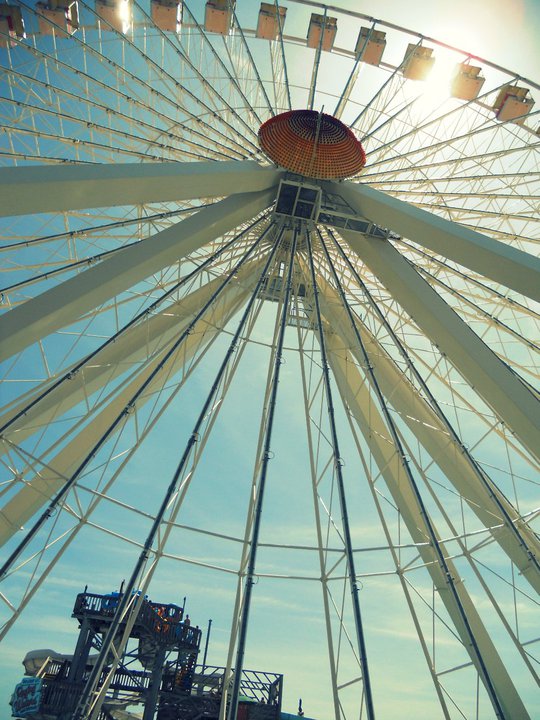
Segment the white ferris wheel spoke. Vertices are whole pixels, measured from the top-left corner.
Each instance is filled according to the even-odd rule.
[[[280,174],[271,167],[263,168],[252,161],[218,163],[148,163],[136,165],[115,163],[112,167],[103,166],[83,167],[69,166],[63,167],[1,168],[0,173],[0,185],[2,189],[1,214],[6,215],[47,212],[62,212],[68,210],[108,206],[135,205],[152,202],[180,201],[197,198],[213,198],[265,190],[278,184]],[[44,185],[49,191],[37,193]]]
[[[540,261],[535,257],[476,232],[469,230],[433,214],[429,214],[414,206],[407,204],[369,187],[344,183],[340,185],[328,185],[328,191],[340,195],[362,216],[384,227],[390,227],[393,231],[410,239],[440,255],[456,262],[537,301],[540,301],[540,290],[537,281],[540,270]]]
[[[4,315],[0,320],[2,335],[4,339],[4,357],[8,357],[35,341],[36,334],[41,337],[74,321],[84,313],[155,272],[204,245],[217,233],[222,234],[244,222],[261,212],[267,207],[272,197],[271,191],[265,190],[254,193],[246,193],[232,196],[201,211],[197,214],[162,232],[150,240],[135,245],[109,257],[98,265],[80,274],[19,307],[13,309],[9,315]]]
[[[539,429],[537,425],[537,400],[522,383],[440,298],[421,278],[399,253],[388,243],[379,248],[371,238],[362,238],[346,230],[342,235],[349,244],[377,275],[408,313],[441,350],[504,420],[534,457],[538,451]]]

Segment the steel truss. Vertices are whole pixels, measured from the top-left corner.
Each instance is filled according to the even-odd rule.
[[[124,34],[96,14],[94,5],[78,2],[83,27],[72,37],[38,35],[36,9],[21,2],[29,35],[2,49],[0,212],[4,218],[1,350],[4,406],[0,416],[2,477],[0,510],[2,641],[21,652],[33,609],[70,606],[57,592],[70,577],[79,590],[92,581],[103,591],[126,575],[128,590],[188,592],[194,615],[207,612],[221,629],[219,665],[226,660],[220,719],[235,717],[242,668],[261,666],[285,675],[285,699],[291,707],[300,694],[313,717],[394,717],[405,708],[419,718],[533,717],[537,714],[539,557],[538,523],[538,287],[538,175],[534,111],[519,124],[499,121],[491,110],[496,95],[516,74],[484,62],[493,76],[474,102],[450,98],[434,103],[403,75],[403,61],[372,66],[359,61],[352,48],[307,48],[279,22],[275,41],[258,40],[248,9],[238,2],[228,36],[209,33],[196,3],[187,2],[179,35],[154,26],[148,8],[132,2],[132,27]],[[327,205],[377,229],[377,233],[277,217],[272,210],[282,171],[268,166],[257,144],[258,125],[283,110],[323,106],[354,127],[366,146],[369,161],[361,178],[320,184]],[[79,700],[78,718],[95,717],[107,688],[95,691],[100,663]],[[313,11],[327,18],[335,8],[290,2],[287,29]],[[345,11],[339,20],[389,31],[391,26]],[[136,611],[127,592],[116,625]],[[101,653],[104,661],[116,633],[113,627]],[[420,36],[407,33],[413,47],[426,44]],[[54,641],[35,628],[43,648]]]

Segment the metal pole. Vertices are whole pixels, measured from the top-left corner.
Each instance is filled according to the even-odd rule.
[[[539,561],[537,557],[531,540],[523,535],[523,526],[518,527],[517,523],[519,519],[515,513],[510,514],[512,509],[503,500],[498,489],[461,440],[409,355],[384,314],[373,298],[371,293],[337,240],[333,232],[327,228],[327,232],[368,301],[371,307],[392,339],[408,367],[425,394],[435,415],[441,422],[445,430],[459,449],[459,456],[474,474],[486,492],[481,503],[469,502],[471,507],[485,524],[486,519],[477,513],[479,508],[488,509],[492,502],[500,512],[509,531],[514,537],[519,548],[525,553],[527,560],[538,574],[540,570]],[[505,546],[504,549],[523,574],[535,588],[535,582],[519,557]],[[459,475],[471,487],[471,481],[465,476],[462,469]],[[499,534],[494,537],[500,544]],[[466,493],[459,489],[467,499]],[[440,457],[437,462],[440,466]]]
[[[329,419],[336,475],[340,502],[349,580],[361,665],[367,716],[368,720],[374,720],[375,716],[365,640],[359,600],[352,542],[341,462],[338,437],[336,427],[328,363],[318,295],[310,234],[306,233],[314,301],[321,354],[322,368]]]
[[[204,652],[202,666],[202,672],[204,675],[205,666],[206,668],[206,663],[208,648],[210,633],[211,631],[212,619],[209,619],[208,627],[207,631],[207,635],[206,639]]]
[[[105,663],[106,657],[112,645],[119,625],[133,608],[129,606],[132,593],[136,586],[140,572],[150,556],[150,551],[170,501],[176,491],[178,481],[182,474],[192,449],[199,437],[199,432],[213,401],[215,395],[248,317],[254,302],[278,247],[277,242],[268,258],[253,294],[248,303],[219,370],[194,427],[186,447],[155,518],[140,555],[130,578],[126,585],[125,593],[120,601],[102,646],[99,658],[95,665],[82,694],[73,720],[90,717],[88,716],[98,708],[91,708],[91,699]],[[257,241],[235,266],[213,296],[213,299],[236,273],[241,265],[265,237],[270,228],[267,228]],[[117,651],[120,655],[121,648]]]
[[[163,671],[166,655],[165,647],[157,649],[155,657],[149,684],[146,694],[143,717],[142,720],[153,720],[155,713],[158,700]]]
[[[263,217],[259,218],[233,237],[230,241],[219,247],[217,251],[210,256],[193,270],[184,276],[168,290],[134,317],[97,348],[72,367],[36,397],[19,410],[0,427],[0,433],[4,433],[19,419],[27,415],[30,410],[62,384],[70,381],[73,376],[108,346],[118,342],[119,338],[131,328],[157,310],[160,305],[170,298],[183,286],[192,280],[197,274],[217,260],[221,255],[240,239],[254,228],[257,224],[269,217],[266,213]]]
[[[42,526],[51,516],[67,495],[88,463],[111,435],[122,421],[131,407],[143,393],[153,379],[165,366],[167,362],[179,348],[181,344],[189,335],[195,325],[216,299],[220,293],[248,257],[258,245],[269,230],[268,227],[257,241],[241,259],[223,282],[218,287],[177,340],[173,344],[151,374],[132,397],[129,403],[117,416],[105,431],[97,443],[86,456],[69,479],[51,501],[49,505],[23,539],[12,552],[0,569],[0,582],[13,563]]]
[[[245,590],[242,607],[239,636],[235,667],[234,681],[228,716],[228,720],[236,720],[246,641],[252,590],[255,580],[255,567],[265,486],[269,460],[271,456],[270,450],[280,371],[281,366],[286,323],[289,310],[289,300],[291,292],[292,276],[298,231],[295,229],[292,244],[280,325],[274,361],[274,368],[267,420],[262,463],[258,492],[255,508],[253,526],[248,565],[245,582]]]
[[[405,456],[402,444],[393,419],[376,377],[366,349],[357,327],[352,311],[347,301],[336,271],[322,237],[319,232],[319,237],[329,266],[331,270],[361,352],[366,373],[368,375],[378,400],[391,437],[401,461],[401,466],[404,471],[424,521],[425,526],[431,545],[446,579],[447,587],[452,597],[464,627],[470,646],[469,652],[472,659],[476,659],[475,665],[490,699],[497,718],[506,720],[507,716],[501,704],[497,691],[494,686],[467,615],[456,587],[455,580],[440,545],[429,514],[426,509],[418,487]]]

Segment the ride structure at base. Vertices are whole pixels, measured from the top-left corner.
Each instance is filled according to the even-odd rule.
[[[123,627],[120,604],[105,633],[71,720],[96,720],[118,668],[107,662],[112,648],[124,659],[119,633],[138,613],[151,578],[183,577],[192,587],[219,589],[219,617],[230,619],[219,718],[237,720],[243,667],[265,667],[257,658],[282,657],[287,676],[322,717],[336,719],[448,718],[540,718],[537,600],[540,591],[538,331],[540,293],[538,135],[538,83],[503,67],[503,51],[490,64],[475,46],[463,51],[412,30],[359,13],[348,2],[329,6],[306,0],[259,3],[98,0],[61,8],[60,0],[32,5],[12,0],[0,7],[0,59],[3,82],[0,172],[4,284],[0,290],[2,504],[0,542],[4,545],[0,614],[1,664],[57,617],[58,577],[83,588],[88,578],[123,577],[129,553],[135,564],[119,603],[135,609]],[[35,708],[42,679],[30,677],[20,693]],[[145,688],[130,699],[151,707]],[[527,37],[515,32],[526,60]]]
[[[119,624],[117,634],[118,646],[127,630],[129,638],[111,679],[110,668],[114,659],[114,651],[109,653],[96,690],[105,692],[105,699],[94,720],[125,720],[132,718],[143,720],[194,720],[201,717],[218,720],[225,668],[197,663],[202,635],[200,628],[191,626],[189,617],[179,605],[154,602],[135,596],[139,608],[134,620],[124,620]],[[60,654],[48,649],[29,651],[23,661],[26,677],[16,687],[11,700],[12,717],[54,720],[71,720],[77,710],[79,702],[122,598],[122,590],[103,595],[90,593],[85,590],[77,595],[72,615],[79,623],[79,635],[73,655]],[[283,676],[271,673],[243,670],[240,686],[241,694],[237,716],[239,720],[276,720],[280,719]]]

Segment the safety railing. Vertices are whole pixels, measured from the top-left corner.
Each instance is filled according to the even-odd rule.
[[[283,676],[279,674],[250,670],[243,670],[239,694],[258,703],[281,706],[281,702],[283,682]],[[192,684],[194,693],[203,693],[210,692],[216,695],[221,695],[223,688],[225,672],[225,667],[207,665],[203,666],[197,665],[194,669]],[[232,688],[232,678],[230,684]]]
[[[154,603],[146,599],[142,603],[133,631],[139,636],[142,629],[158,643],[174,647],[181,647],[193,650],[200,648],[201,630],[182,621],[183,615],[183,608],[173,604]],[[121,593],[115,592],[105,595],[101,595],[84,592],[78,594],[74,605],[73,616],[80,619],[84,617],[110,619],[114,616],[122,597]]]

